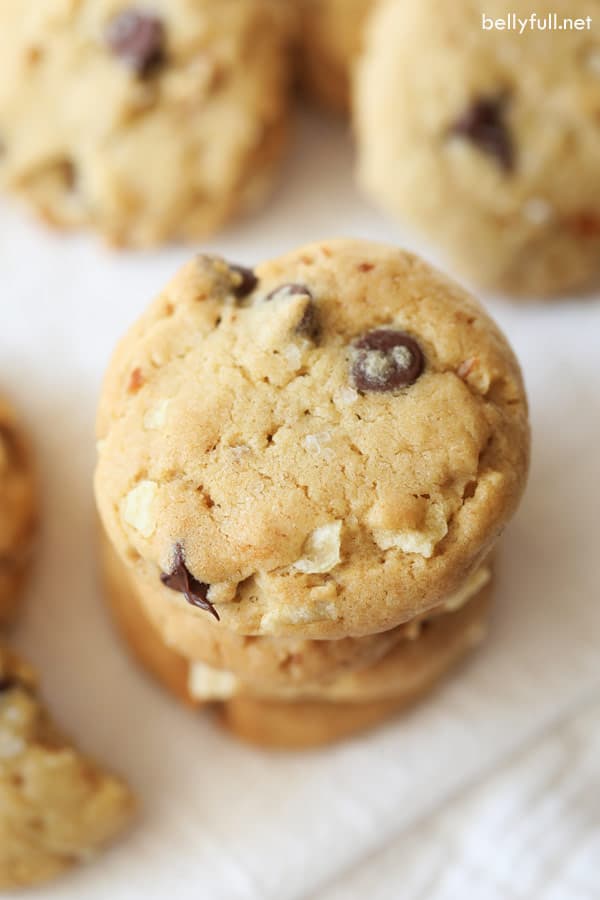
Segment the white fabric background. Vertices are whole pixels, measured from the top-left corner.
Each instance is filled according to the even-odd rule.
[[[19,405],[34,434],[43,478],[44,524],[40,559],[18,642],[43,673],[45,692],[60,720],[86,747],[129,778],[144,801],[139,823],[126,839],[90,866],[32,895],[54,900],[197,900],[299,900],[303,898],[400,898],[599,897],[598,848],[589,851],[585,879],[577,868],[563,893],[521,893],[503,826],[528,813],[527,755],[492,780],[488,793],[449,805],[438,818],[432,814],[451,797],[486,776],[573,713],[600,698],[600,511],[600,303],[597,298],[541,306],[488,302],[523,361],[531,401],[534,436],[533,470],[526,499],[502,546],[495,622],[486,649],[424,706],[380,731],[331,749],[299,755],[268,754],[239,745],[218,731],[208,716],[188,714],[138,674],[115,639],[102,607],[95,566],[94,519],[90,482],[94,461],[93,418],[100,377],[115,340],[191,251],[179,249],[150,254],[114,255],[89,237],[61,238],[33,224],[12,206],[0,206],[0,384]],[[408,244],[426,251],[361,201],[351,182],[351,144],[340,128],[304,120],[276,197],[262,215],[230,230],[204,247],[247,265],[319,237],[360,236]],[[563,835],[598,830],[598,729],[592,756],[572,754],[585,816],[568,827],[561,816],[550,817],[545,847],[560,853]],[[453,845],[457,881],[443,882],[444,840],[459,820],[466,823],[465,837]],[[493,880],[506,850],[505,882]],[[596,805],[585,805],[586,794],[596,786]],[[435,863],[438,881],[424,879]],[[576,802],[564,812],[579,816]]]

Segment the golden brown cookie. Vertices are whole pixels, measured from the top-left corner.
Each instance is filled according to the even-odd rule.
[[[402,221],[410,223],[437,244],[457,271],[479,285],[512,294],[535,296],[572,293],[600,283],[600,40],[598,35],[599,1],[543,0],[536,4],[530,25],[530,8],[513,14],[504,0],[464,0],[447,4],[434,0],[384,0],[369,21],[365,52],[356,69],[354,110],[358,145],[358,178],[370,196]],[[562,27],[563,19],[581,24]],[[549,17],[558,27],[548,28]]]
[[[112,244],[141,247],[173,240],[193,241],[215,230],[234,216],[256,207],[267,191],[285,140],[288,116],[289,12],[279,0],[156,0],[144,5],[121,0],[45,0],[26,10],[21,0],[4,0],[0,5],[0,185],[20,196],[50,223],[67,228],[93,226]]]
[[[30,451],[28,444],[10,406],[0,396],[0,626],[5,625],[12,617],[31,563],[31,552],[37,521],[37,498]]]
[[[267,684],[259,689],[264,692],[256,696],[257,685],[245,683],[230,672],[213,669],[203,664],[192,663],[166,645],[148,618],[135,592],[123,590],[123,578],[112,579],[115,570],[108,569],[107,574],[107,601],[125,640],[139,662],[180,700],[193,705],[223,701],[222,720],[240,737],[265,745],[299,747],[335,740],[376,723],[424,694],[463,656],[480,642],[484,635],[489,605],[489,585],[481,589],[477,597],[455,611],[430,619],[415,639],[402,641],[382,660],[372,666],[323,685],[308,685],[285,695],[276,686],[271,697]]]
[[[103,566],[109,589],[122,595],[124,607],[121,614],[127,617],[121,627],[135,629],[139,614],[147,618],[161,638],[160,649],[166,645],[193,664],[198,662],[196,682],[200,691],[203,673],[208,679],[208,692],[214,679],[210,670],[225,670],[231,683],[235,683],[235,676],[272,694],[300,691],[308,684],[323,684],[376,663],[388,655],[401,640],[414,640],[421,632],[418,618],[381,634],[329,641],[239,635],[224,628],[189,605],[181,595],[165,589],[152,580],[142,583],[135,580],[133,569],[120,559],[106,538],[102,535]],[[486,561],[467,581],[463,588],[431,614],[444,614],[448,609],[455,610],[478,594],[490,581],[491,563]],[[177,682],[187,681],[187,673],[181,672]],[[127,603],[127,595],[136,595]]]
[[[153,580],[238,634],[319,639],[358,637],[389,630],[444,603],[478,567],[515,511],[527,477],[529,436],[526,401],[519,367],[505,338],[479,304],[462,289],[410,253],[366,241],[336,240],[316,243],[249,270],[201,255],[185,266],[120,343],[105,378],[98,419],[99,457],[95,480],[98,508],[110,541],[142,583]]]
[[[133,799],[127,787],[72,747],[53,723],[37,697],[35,677],[29,668],[5,647],[0,647],[0,890],[37,884],[53,878],[77,863],[89,860],[92,854],[121,831],[130,820],[133,809]]]
[[[217,711],[218,721],[237,738],[265,749],[286,750],[302,750],[335,742],[380,725],[410,705],[410,701],[402,697],[364,703],[332,703],[313,701],[300,701],[293,703],[281,701],[269,701],[241,697],[222,704]]]
[[[301,81],[309,94],[326,107],[337,112],[348,113],[350,106],[350,87],[353,65],[362,45],[363,32],[368,14],[374,5],[374,0],[295,0],[298,9],[299,33],[298,63]]]

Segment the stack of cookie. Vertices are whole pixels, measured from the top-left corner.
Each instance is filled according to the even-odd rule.
[[[377,722],[424,693],[484,635],[491,584],[490,552],[521,498],[528,465],[527,407],[519,368],[505,339],[475,299],[409,253],[363,241],[329,241],[311,245],[252,270],[200,255],[183,268],[119,345],[106,376],[99,412],[96,496],[105,534],[105,567],[110,603],[134,652],[176,695],[193,704],[218,703],[224,721],[237,735],[270,746],[304,746],[331,740]]]

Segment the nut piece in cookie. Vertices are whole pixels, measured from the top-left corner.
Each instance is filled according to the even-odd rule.
[[[129,823],[134,805],[130,791],[121,781],[105,772],[71,745],[55,726],[37,697],[35,677],[30,669],[5,647],[0,646],[0,890],[37,884],[55,877],[77,863],[87,861],[105,843],[112,840]]]

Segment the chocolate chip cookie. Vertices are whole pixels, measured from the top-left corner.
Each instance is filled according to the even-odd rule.
[[[142,247],[172,240],[194,240],[215,230],[231,217],[255,206],[264,196],[283,145],[287,121],[288,11],[278,0],[195,0],[155,0],[147,5],[118,0],[83,0],[75,3],[47,0],[28,10],[21,3],[7,2],[0,4],[0,185],[18,194],[51,223],[63,227],[93,226],[112,244]]]
[[[414,619],[388,631],[359,638],[344,638],[336,640],[310,640],[265,636],[243,636],[224,628],[189,604],[180,593],[166,591],[152,580],[144,581],[134,578],[134,570],[120,558],[104,535],[102,541],[102,560],[107,592],[114,596],[111,603],[131,644],[138,647],[141,639],[137,631],[137,622],[140,615],[152,625],[161,642],[191,664],[197,700],[222,699],[211,695],[211,686],[221,685],[216,693],[221,694],[226,680],[232,692],[238,679],[250,686],[255,693],[275,696],[305,693],[313,687],[347,680],[350,674],[372,667],[386,656],[403,640],[413,641],[420,635],[424,620]],[[486,560],[458,592],[432,613],[432,617],[456,610],[486,587],[490,580],[490,562]],[[172,673],[178,671],[177,686],[189,683],[189,674],[179,666],[170,668]],[[149,650],[151,640],[143,640],[145,647]],[[182,690],[174,690],[181,696]]]
[[[37,884],[54,877],[79,862],[86,861],[102,845],[116,836],[128,822],[133,810],[133,798],[126,786],[73,748],[52,722],[37,696],[35,678],[31,670],[6,648],[0,646],[0,890]]]
[[[168,646],[147,615],[140,596],[116,568],[105,569],[107,577],[107,600],[120,631],[137,660],[169,690],[189,706],[212,704],[223,724],[239,738],[264,746],[299,749],[335,741],[378,724],[429,692],[457,662],[479,645],[485,635],[490,595],[489,576],[463,604],[419,624],[412,636],[400,641],[382,659],[367,667],[324,683],[300,684],[286,689],[274,682],[260,685],[247,682],[230,672],[187,659],[173,646]]]
[[[98,507],[110,542],[141,583],[149,579],[208,619],[238,634],[317,639],[360,637],[392,629],[443,604],[480,565],[515,510],[526,481],[529,438],[526,401],[519,367],[505,338],[475,299],[410,253],[360,240],[319,242],[252,269],[200,255],[185,266],[118,346],[105,379],[98,420],[99,458],[95,479]]]
[[[436,242],[456,269],[480,285],[515,295],[553,295],[586,289],[600,281],[600,41],[597,29],[483,29],[482,20],[507,19],[507,6],[500,0],[440,4],[437,0],[384,0],[370,20],[365,51],[356,71],[355,114],[358,143],[358,177],[367,192],[385,208]],[[534,7],[539,20],[590,16],[593,24],[600,13],[596,0],[582,0],[575,11],[570,0],[543,0]]]
[[[31,551],[37,520],[37,497],[29,447],[22,430],[11,407],[0,396],[0,626],[5,625],[12,617],[31,563]]]

